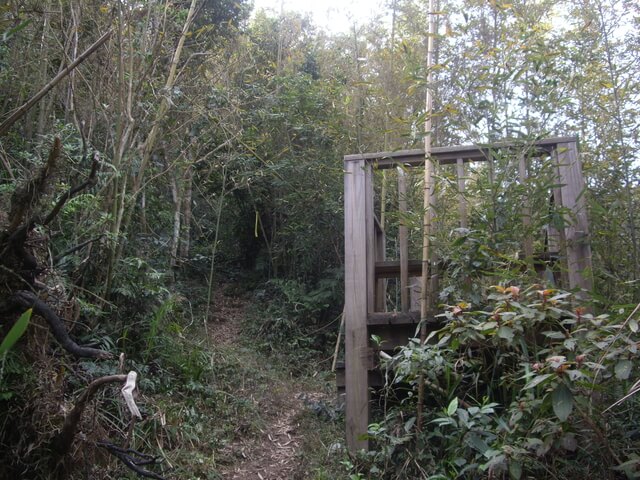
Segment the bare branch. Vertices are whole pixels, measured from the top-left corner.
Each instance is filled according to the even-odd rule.
[[[158,480],[166,480],[162,476],[141,467],[141,465],[148,465],[158,463],[158,458],[147,454],[142,453],[132,449],[125,449],[111,443],[102,441],[96,443],[98,446],[106,449],[110,453],[115,456],[130,469],[142,477],[151,478]]]
[[[104,350],[88,347],[79,346],[69,335],[62,321],[49,305],[40,299],[32,292],[21,290],[13,294],[12,301],[15,304],[25,308],[33,308],[34,313],[40,316],[46,320],[55,338],[65,350],[77,357],[82,357],[102,359],[112,358],[112,354]]]
[[[19,108],[0,125],[0,136],[6,134],[13,124],[23,116],[41,99],[65,77],[99,48],[113,34],[111,29],[104,34],[72,63],[64,69],[46,85],[35,95]]]
[[[73,441],[79,423],[83,412],[88,402],[99,388],[105,384],[117,382],[121,383],[126,381],[128,375],[120,374],[100,377],[91,383],[79,398],[71,412],[66,417],[62,428],[59,434],[54,437],[52,441],[52,448],[57,452],[60,457],[64,456],[69,450]]]

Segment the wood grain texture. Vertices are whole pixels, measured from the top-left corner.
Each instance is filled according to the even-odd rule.
[[[345,343],[346,418],[346,436],[348,449],[352,452],[368,448],[368,441],[360,437],[367,432],[368,420],[369,398],[367,380],[367,358],[368,354],[367,323],[368,304],[367,293],[367,253],[366,188],[365,160],[353,162],[345,162]]]
[[[542,152],[550,153],[558,143],[569,143],[577,141],[575,137],[554,137],[526,144],[509,142],[499,143],[488,145],[469,145],[445,147],[432,147],[430,157],[442,165],[451,164],[456,164],[458,158],[462,158],[464,162],[477,161],[487,161],[491,156],[493,151],[500,149],[512,149],[517,150],[525,147]],[[375,161],[377,168],[382,169],[392,168],[400,164],[411,166],[424,166],[425,154],[424,149],[412,149],[395,151],[344,155],[345,162],[366,160]]]
[[[463,158],[456,158],[456,172],[458,191],[458,196],[459,224],[461,228],[468,228],[468,209],[467,200],[465,195],[466,185],[464,162]]]
[[[561,193],[562,207],[571,213],[565,216],[564,238],[565,236],[568,272],[569,288],[582,290],[587,292],[593,290],[591,249],[589,238],[589,225],[586,204],[584,197],[585,185],[576,142],[558,144],[558,167]]]
[[[400,284],[401,310],[406,313],[409,309],[409,274],[408,263],[409,261],[407,216],[408,212],[407,203],[407,183],[406,172],[401,168],[397,168],[398,203],[400,218],[399,234],[398,238],[399,244],[400,270]]]

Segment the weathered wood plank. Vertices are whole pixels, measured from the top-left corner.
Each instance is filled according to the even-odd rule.
[[[406,313],[409,309],[409,261],[408,240],[407,215],[408,211],[407,204],[407,190],[406,173],[403,168],[397,168],[398,208],[399,206],[400,219],[399,234],[398,239],[399,243],[400,263],[400,282],[401,310]]]
[[[533,239],[531,235],[531,216],[530,201],[527,194],[523,200],[521,212],[525,235],[522,246],[526,262],[531,263],[533,258]],[[522,154],[520,154],[518,160],[518,175],[520,184],[525,185],[528,177],[526,157]]]
[[[566,217],[564,231],[568,271],[569,289],[577,288],[588,292],[593,289],[592,270],[592,260],[589,236],[589,228],[586,204],[584,197],[585,187],[581,164],[578,154],[576,142],[559,143],[557,156],[561,196],[561,206],[570,212]]]
[[[557,251],[559,253],[560,283],[562,288],[569,288],[568,271],[568,265],[566,253],[566,237],[564,228],[555,229],[555,226],[551,225],[550,233],[552,229],[557,234],[555,238]],[[556,185],[553,189],[552,196],[552,206],[555,210],[562,209],[563,204],[562,199],[561,176],[559,166],[560,158],[558,150],[556,148],[552,153],[555,165]]]
[[[376,325],[407,325],[405,324],[417,325],[420,320],[420,311],[409,311],[407,312],[378,312],[370,313],[367,317],[367,323],[369,326]]]
[[[400,274],[400,261],[387,261],[375,262],[375,268],[376,278],[399,278]],[[408,271],[410,276],[417,276],[421,275],[421,271],[422,265],[420,260],[408,260]]]
[[[458,194],[459,224],[461,228],[468,228],[468,211],[467,200],[465,195],[466,185],[464,162],[463,158],[457,158],[456,163],[456,173],[458,190]]]
[[[368,283],[367,270],[367,240],[366,201],[362,201],[367,193],[367,185],[364,160],[345,163],[345,308],[345,355],[346,365],[345,376],[347,388],[346,395],[346,436],[348,448],[352,451],[368,448],[368,441],[359,437],[366,433],[368,425],[369,399],[367,380],[368,339],[367,330],[367,316],[368,310],[367,287]]]
[[[458,158],[462,158],[464,162],[475,161],[485,161],[489,159],[493,150],[502,149],[534,148],[546,152],[551,152],[558,143],[568,143],[577,141],[575,137],[556,137],[525,144],[509,142],[499,143],[491,145],[469,145],[445,147],[433,147],[431,153],[432,158],[443,165],[450,164],[456,164]],[[344,155],[345,162],[366,160],[375,161],[378,169],[393,168],[399,163],[411,166],[424,166],[424,150],[420,149],[382,152]]]
[[[366,261],[367,283],[367,311],[371,312],[375,310],[375,299],[374,295],[376,282],[375,272],[376,254],[376,227],[375,223],[376,219],[374,201],[373,170],[371,164],[364,164],[365,185],[365,209],[366,243]]]
[[[382,312],[386,311],[386,289],[387,283],[384,278],[378,278],[376,275],[375,309],[375,311]],[[376,262],[384,262],[386,258],[386,237],[384,231],[376,229]]]

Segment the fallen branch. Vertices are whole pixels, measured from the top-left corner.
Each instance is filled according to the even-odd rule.
[[[88,402],[94,395],[98,388],[108,383],[123,382],[127,381],[127,375],[120,374],[101,377],[91,382],[87,388],[79,398],[71,412],[66,417],[62,428],[59,434],[54,437],[52,441],[52,448],[58,453],[60,457],[64,456],[69,450],[73,441],[79,423],[83,412]]]
[[[140,466],[155,464],[159,463],[157,457],[139,452],[129,448],[126,449],[105,441],[96,442],[99,447],[105,448],[110,453],[116,457],[130,469],[142,477],[151,478],[159,480],[165,480],[164,477],[143,468]]]
[[[19,290],[12,295],[12,302],[16,305],[25,308],[33,308],[34,313],[45,319],[49,326],[55,338],[65,350],[77,357],[82,357],[102,359],[112,358],[112,354],[104,350],[88,347],[79,346],[69,335],[62,321],[49,305],[40,299],[32,292],[24,290]]]
[[[87,179],[79,185],[72,187],[65,193],[59,197],[54,207],[42,221],[38,214],[27,216],[28,211],[38,203],[45,189],[46,181],[53,171],[55,164],[61,153],[61,144],[60,139],[56,137],[48,158],[47,162],[35,178],[17,190],[12,199],[11,211],[9,216],[10,222],[9,228],[0,236],[0,247],[4,247],[0,254],[0,258],[6,258],[12,248],[22,261],[26,270],[30,270],[33,277],[38,273],[36,259],[23,247],[29,232],[34,228],[36,224],[47,225],[56,217],[66,202],[82,191],[95,184],[99,165],[99,154],[94,154],[91,170]]]

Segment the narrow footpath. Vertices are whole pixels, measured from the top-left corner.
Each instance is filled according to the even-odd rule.
[[[234,395],[241,395],[256,405],[260,419],[237,419],[236,436],[219,454],[221,458],[219,476],[226,480],[301,480],[310,478],[305,470],[304,436],[315,432],[305,432],[300,418],[304,415],[312,416],[311,410],[314,405],[331,404],[330,394],[317,385],[305,379],[287,377],[286,372],[274,375],[273,368],[260,353],[247,349],[242,340],[241,325],[248,306],[248,300],[222,295],[222,288],[215,294],[216,316],[207,326],[213,344],[233,350],[237,347],[245,355],[260,356],[246,361],[264,370],[264,376],[269,383],[268,388],[260,389],[240,387]],[[255,425],[251,429],[249,423]]]

